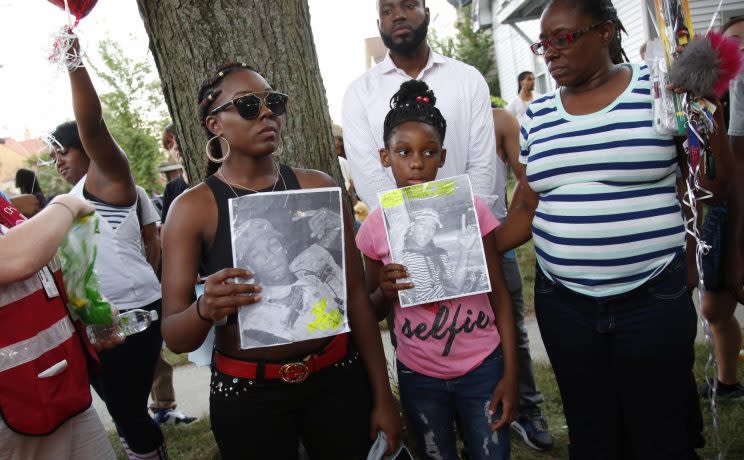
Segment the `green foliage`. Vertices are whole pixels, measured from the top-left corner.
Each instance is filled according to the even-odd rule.
[[[145,58],[138,60],[126,56],[120,44],[107,39],[100,42],[99,53],[103,65],[99,67],[91,64],[98,76],[106,82],[110,91],[100,96],[103,108],[104,118],[113,136],[127,154],[135,181],[149,192],[161,192],[163,188],[163,179],[157,171],[158,164],[165,159],[160,147],[161,130],[167,123],[167,114],[162,96],[160,81],[156,78],[149,61]]]
[[[493,96],[492,94],[491,98],[491,102],[494,107],[498,108],[502,108],[506,106],[507,105],[507,101],[498,96]]]
[[[46,152],[42,152],[31,156],[25,162],[27,167],[35,172],[40,186],[45,196],[55,195],[69,192],[71,187],[57,172],[54,163],[50,159]]]
[[[440,37],[436,30],[430,30],[428,36],[428,42],[433,49],[443,55],[460,60],[475,67],[486,79],[491,95],[500,96],[500,90],[495,58],[493,38],[490,28],[474,31],[470,5],[459,9],[458,18],[455,24],[457,34],[454,38],[450,37]]]

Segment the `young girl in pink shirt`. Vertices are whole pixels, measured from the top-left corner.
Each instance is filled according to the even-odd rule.
[[[397,364],[401,401],[418,445],[421,458],[458,458],[454,422],[457,417],[462,427],[464,440],[471,459],[507,459],[509,455],[508,425],[516,414],[517,396],[517,362],[514,321],[511,302],[503,276],[499,256],[496,251],[493,230],[499,223],[487,206],[476,197],[475,204],[493,292],[400,308],[397,291],[415,288],[412,283],[397,282],[410,276],[406,266],[392,263],[381,210],[376,208],[363,223],[356,237],[356,243],[365,256],[367,287],[379,318],[385,317],[392,307],[394,311],[393,331],[397,342]],[[391,168],[398,188],[433,180],[445,160],[446,150],[442,148],[447,124],[435,105],[436,97],[424,82],[412,80],[404,83],[391,100],[391,109],[384,122],[384,149],[380,150],[382,165]]]

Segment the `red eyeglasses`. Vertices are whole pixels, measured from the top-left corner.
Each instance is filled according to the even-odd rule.
[[[544,55],[550,47],[556,50],[561,50],[569,48],[573,43],[589,31],[601,25],[605,24],[605,22],[601,22],[580,30],[576,31],[572,33],[562,32],[553,37],[548,39],[544,39],[539,42],[535,43],[530,46],[531,51],[536,55]]]

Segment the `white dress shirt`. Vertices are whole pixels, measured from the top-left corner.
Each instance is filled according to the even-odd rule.
[[[441,55],[430,50],[428,62],[417,78],[427,83],[437,98],[436,104],[446,120],[447,126],[444,143],[447,153],[445,164],[438,172],[437,179],[468,173],[475,195],[489,195],[493,193],[495,176],[497,168],[494,129],[488,86],[482,75],[473,67],[464,63]],[[396,188],[392,172],[381,164],[379,150],[384,147],[383,136],[384,120],[390,109],[390,99],[399,89],[401,84],[411,79],[404,71],[396,67],[388,53],[385,59],[353,82],[347,90],[343,100],[342,119],[345,152],[350,165],[356,191],[362,200],[372,209],[378,206],[377,193]]]

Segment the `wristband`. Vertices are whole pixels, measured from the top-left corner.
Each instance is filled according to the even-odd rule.
[[[210,319],[203,316],[200,311],[200,301],[203,296],[204,295],[201,295],[197,298],[196,303],[196,311],[199,318],[204,321],[209,322],[213,322]]]

